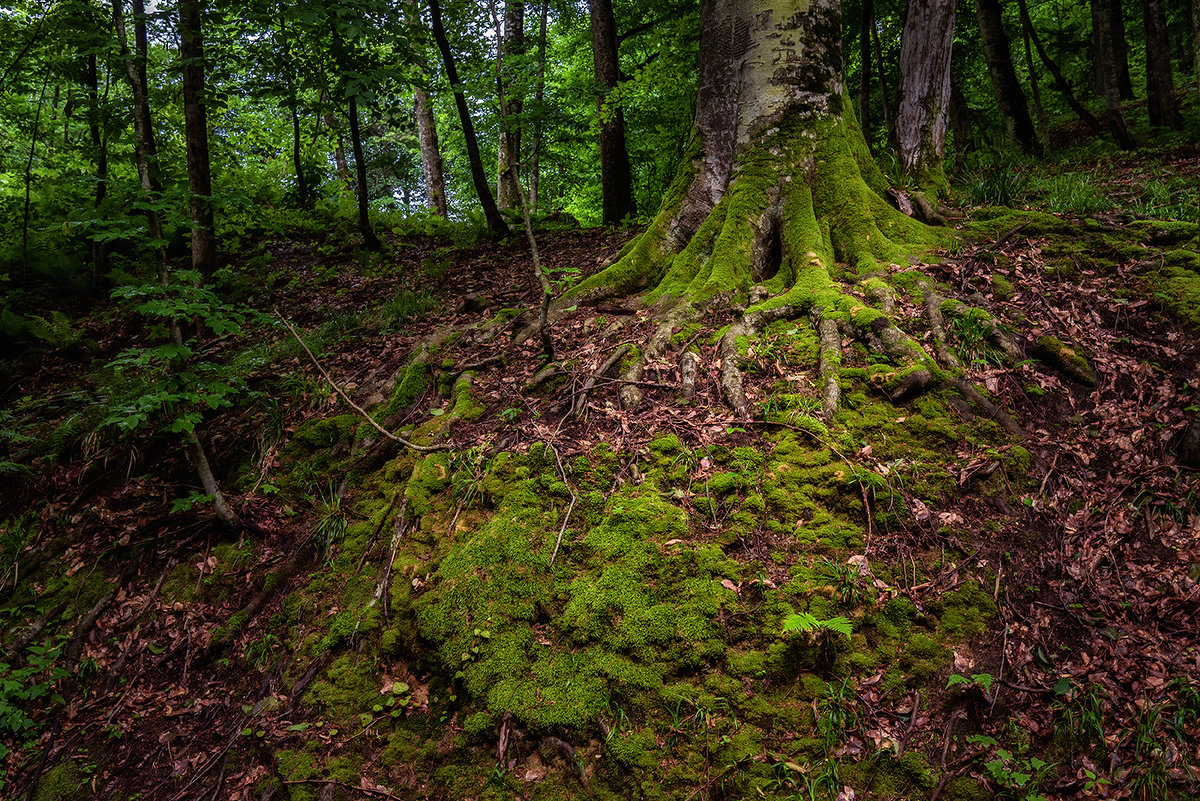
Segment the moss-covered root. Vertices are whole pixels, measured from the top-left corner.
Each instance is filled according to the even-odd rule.
[[[727,402],[738,418],[746,421],[751,418],[749,403],[745,393],[742,371],[742,363],[740,345],[760,332],[763,327],[773,321],[797,316],[798,311],[794,306],[787,305],[764,309],[748,310],[739,321],[730,327],[723,337],[719,345],[719,352],[721,363],[719,382]]]
[[[924,296],[924,308],[936,356],[943,367],[958,372],[962,371],[962,364],[955,354],[951,352],[948,346],[944,322],[941,311],[941,304],[945,301],[933,288],[930,282],[922,280],[917,283]]]
[[[992,316],[982,309],[968,305],[958,300],[946,300],[941,303],[940,308],[944,316],[976,325],[984,338],[999,351],[1005,363],[1011,365],[1020,361],[1024,358],[1020,350]]]
[[[622,373],[619,394],[623,408],[632,409],[641,401],[642,394],[639,384],[643,377],[646,365],[649,361],[660,357],[672,341],[672,334],[682,325],[697,314],[690,303],[683,302],[676,305],[660,323],[639,357]]]
[[[948,348],[942,311],[945,301],[927,281],[920,281],[918,285],[924,295],[924,306],[926,315],[938,360],[948,371],[944,381],[951,386],[981,415],[996,422],[1010,434],[1017,437],[1025,437],[1025,430],[1002,409],[983,396],[972,383],[962,376],[963,368],[959,359]]]
[[[840,333],[836,322],[826,317],[822,317],[818,311],[814,315],[814,325],[818,334],[820,343],[818,379],[821,394],[823,418],[828,422],[832,420],[837,411],[840,400],[840,384],[839,379],[841,363],[841,350]]]

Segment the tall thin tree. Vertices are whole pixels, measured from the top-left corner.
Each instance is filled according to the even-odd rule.
[[[1170,42],[1167,35],[1167,22],[1163,0],[1142,0],[1146,53],[1147,109],[1151,125],[1179,129],[1184,125],[1173,81]]]
[[[1004,28],[999,0],[976,0],[976,13],[986,60],[995,94],[1008,137],[1026,153],[1040,154],[1042,149],[1029,113],[1027,100],[1016,74],[1012,60],[1009,39]]]
[[[182,79],[191,233],[192,268],[205,280],[212,275],[216,267],[216,254],[207,115],[205,100],[205,73],[202,20],[202,0],[179,0],[178,26],[182,67]]]
[[[940,194],[948,190],[942,159],[948,123],[948,107],[950,92],[950,72],[956,5],[956,0],[913,0],[909,4],[902,36],[900,67],[899,106],[896,121],[896,138],[902,167],[915,177],[920,186]]]
[[[632,189],[632,175],[625,134],[625,124],[622,104],[611,96],[618,86],[620,76],[616,25],[611,0],[589,0],[592,36],[594,74],[597,90],[596,106],[600,125],[599,138],[602,194],[602,220],[605,225],[615,225],[636,212]]]

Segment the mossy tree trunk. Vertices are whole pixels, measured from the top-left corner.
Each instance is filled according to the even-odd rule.
[[[752,415],[740,372],[745,343],[774,320],[808,317],[821,339],[817,384],[823,416],[831,419],[838,409],[842,337],[855,337],[896,366],[907,384],[893,392],[894,398],[944,384],[1015,433],[1021,429],[962,380],[962,366],[939,361],[889,319],[892,295],[885,278],[894,263],[911,263],[913,256],[943,241],[943,235],[892,207],[884,194],[895,195],[872,160],[843,86],[839,0],[704,0],[701,10],[701,58],[696,119],[685,159],[654,221],[617,261],[560,298],[555,311],[613,296],[643,293],[641,302],[653,309],[658,326],[634,363],[622,372],[621,402],[628,408],[638,405],[643,367],[674,347],[672,335],[683,325],[724,306],[734,311],[734,322],[720,335],[720,383],[724,398],[740,419]]]
[[[866,273],[931,240],[926,228],[892,208],[882,197],[887,185],[871,159],[848,102],[844,100],[840,45],[840,9],[837,0],[804,3],[799,0],[705,0],[702,9],[701,58],[698,105],[693,133],[682,165],[654,221],[615,264],[580,285],[564,299],[564,304],[647,290],[650,303],[668,298],[702,306],[718,296],[744,295],[752,285],[761,283],[776,297],[772,305],[816,298],[829,283],[829,271],[837,260]]]

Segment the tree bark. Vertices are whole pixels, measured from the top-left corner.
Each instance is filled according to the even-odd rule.
[[[891,99],[888,90],[878,32],[874,24],[871,28],[871,37],[874,51],[876,72],[881,96],[881,107],[887,134],[886,139],[890,144],[893,140],[895,130]]]
[[[545,79],[548,9],[549,0],[542,0],[540,11],[537,72],[534,108],[533,138],[530,156],[530,176],[529,205],[535,214],[539,208],[540,156],[542,146]]]
[[[1193,48],[1193,53],[1194,57],[1193,62],[1196,78],[1198,94],[1197,108],[1200,112],[1200,0],[1192,0],[1192,18],[1194,35]]]
[[[438,0],[429,0],[432,32],[438,45],[449,82],[453,88],[456,104],[463,130],[473,184],[480,202],[490,232],[496,236],[508,236],[510,231],[493,198],[487,176],[484,170],[470,113],[442,22]]]
[[[1092,0],[1094,31],[1094,49],[1098,79],[1100,83],[1100,89],[1106,105],[1106,124],[1119,146],[1126,150],[1136,149],[1136,144],[1126,125],[1121,104],[1121,94],[1118,82],[1118,70],[1113,42],[1115,34],[1112,28],[1112,15],[1103,8],[1109,0]]]
[[[89,54],[86,78],[89,104],[88,113],[89,131],[96,168],[96,187],[93,208],[99,210],[107,197],[108,165],[107,139],[104,134],[97,58],[95,54]],[[92,284],[94,288],[97,283],[100,275],[106,268],[108,251],[106,243],[93,238],[91,242],[92,268]],[[106,73],[105,97],[107,96],[108,78]]]
[[[423,179],[426,191],[427,206],[444,219],[448,214],[442,158],[439,145],[436,123],[429,95],[425,88],[429,75],[423,42],[416,46],[417,82],[414,86],[414,116],[417,129],[419,150],[421,154]],[[415,33],[422,28],[414,0],[406,0],[405,11],[408,27]]]
[[[192,269],[199,273],[201,281],[206,281],[216,269],[216,250],[214,232],[214,221],[206,107],[204,100],[205,82],[201,0],[180,0],[179,11],[180,56],[183,64],[182,79],[191,233]]]
[[[348,102],[348,118],[351,135],[352,149],[355,161],[356,183],[356,195],[358,211],[358,227],[364,241],[364,245],[368,250],[377,251],[383,246],[374,231],[369,217],[367,173],[362,141],[358,108],[356,96],[351,95]]]
[[[1183,121],[1174,87],[1169,42],[1166,29],[1166,16],[1163,0],[1142,0],[1145,33],[1147,103],[1149,119],[1152,126],[1176,129],[1182,128]]]
[[[628,155],[622,106],[620,102],[607,102],[618,86],[620,75],[616,27],[611,0],[589,0],[593,53],[594,77],[598,93],[596,103],[600,123],[599,140],[602,192],[602,221],[604,225],[616,225],[636,212],[632,188],[632,174]]]
[[[518,62],[525,49],[524,34],[524,16],[525,0],[506,0],[503,23],[503,35],[501,43],[503,70],[499,77],[498,94],[501,98],[501,103],[507,110],[503,117],[499,137],[497,163],[497,206],[502,211],[511,211],[519,208],[518,187],[520,167],[521,132],[520,115],[524,106],[521,94]]]
[[[32,168],[35,155],[39,131],[39,125],[45,98],[45,94],[50,72],[50,63],[47,62],[44,69],[44,75],[34,119],[30,142],[30,146],[24,172],[24,194],[22,236],[22,280],[28,280],[29,266],[28,237],[31,209],[31,198]]]
[[[348,98],[347,116],[351,137],[351,145],[355,163],[355,190],[358,214],[358,227],[366,248],[372,251],[380,250],[382,245],[371,225],[369,214],[369,188],[367,184],[367,175],[356,93],[351,93]],[[337,24],[337,20],[331,16],[330,23],[333,44],[334,56],[340,70],[348,70],[349,56]]]
[[[289,110],[292,122],[293,165],[297,189],[297,201],[300,207],[305,208],[310,206],[311,192],[308,182],[308,177],[304,168],[302,156],[302,142],[298,95],[286,22],[286,4],[281,0],[279,10],[280,41],[282,53],[284,76],[287,86]]]
[[[1022,36],[1023,48],[1035,113],[1037,118],[1039,139],[1044,141],[1048,127],[1047,116],[1042,101],[1037,72],[1033,59],[1030,28],[1022,25]]]
[[[428,206],[439,216],[445,218],[448,212],[442,161],[435,121],[428,93],[423,88],[414,88],[414,113],[418,134],[418,142],[422,160],[422,168]]]
[[[873,138],[871,130],[871,106],[870,102],[871,90],[871,63],[872,59],[871,38],[875,25],[873,0],[862,0],[859,35],[859,51],[860,73],[859,98],[858,114],[861,128],[868,147],[874,150]]]
[[[1029,115],[1027,100],[1016,75],[1012,60],[1009,40],[1003,26],[1001,8],[998,0],[976,0],[976,10],[978,23],[990,76],[1008,138],[1028,154],[1041,155],[1041,147],[1032,120]]]
[[[899,104],[896,122],[896,137],[901,164],[906,171],[915,177],[918,185],[939,195],[949,190],[942,163],[942,159],[948,122],[948,104],[950,92],[950,70],[955,17],[956,0],[913,0],[909,4],[902,37],[900,68]]]

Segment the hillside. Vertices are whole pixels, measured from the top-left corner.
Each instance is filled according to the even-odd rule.
[[[193,370],[238,390],[200,428],[243,530],[223,530],[202,496],[177,434],[138,416],[153,372],[112,366],[125,350],[161,341],[153,316],[131,315],[132,297],[78,310],[46,298],[37,343],[8,355],[0,443],[5,490],[0,508],[0,749],[5,797],[143,799],[825,798],[907,799],[1194,798],[1200,767],[1200,515],[1200,455],[1185,444],[1200,396],[1200,228],[1196,195],[1146,189],[1200,183],[1200,149],[1188,145],[1017,175],[1003,167],[975,177],[952,214],[945,244],[872,279],[845,282],[865,308],[878,306],[929,353],[956,359],[983,402],[947,386],[928,387],[840,330],[839,411],[822,420],[821,328],[806,317],[777,319],[723,351],[736,308],[669,332],[676,355],[651,359],[637,379],[621,378],[659,328],[655,310],[630,301],[569,309],[552,325],[553,359],[526,332],[539,296],[524,241],[483,242],[465,226],[397,223],[380,255],[355,250],[350,220],[296,221],[248,233],[224,278],[224,302],[195,309]],[[559,290],[611,262],[635,232],[546,222],[537,239]],[[735,354],[752,416],[740,419],[723,400],[722,369]],[[219,334],[211,320],[237,320],[243,335]],[[634,388],[641,398],[627,410],[618,394]]]

